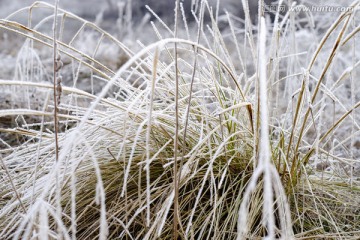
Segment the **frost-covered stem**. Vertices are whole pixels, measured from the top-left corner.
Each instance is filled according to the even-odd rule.
[[[150,106],[148,119],[148,123],[146,137],[146,167],[145,165],[146,173],[146,185],[147,183],[146,192],[147,203],[146,222],[146,226],[149,227],[150,225],[150,172],[150,138],[152,121],[153,101],[154,101],[155,87],[157,71],[157,67],[159,52],[158,47],[155,51],[154,59],[153,64],[153,77],[151,85],[150,100]]]
[[[58,119],[57,112],[58,114],[57,94],[57,41],[56,43],[57,35],[56,33],[57,29],[57,18],[58,6],[59,0],[55,0],[55,10],[53,28],[53,89],[54,109],[54,122],[55,142],[55,158],[57,162],[59,158],[58,133]]]
[[[61,207],[60,194],[61,190],[59,176],[59,170],[58,166],[59,162],[59,150],[58,133],[59,129],[58,124],[58,93],[57,88],[58,84],[57,79],[58,66],[57,55],[57,33],[56,35],[57,29],[57,19],[59,0],[55,0],[54,18],[53,25],[53,81],[53,90],[54,112],[54,123],[55,145],[55,150],[56,184],[55,196],[56,208],[56,212],[57,216],[61,219],[62,215],[61,214],[62,210]],[[58,224],[58,239],[62,239],[61,229]]]
[[[3,167],[7,176],[8,176],[12,189],[13,188],[15,195],[18,200],[21,207],[25,214],[26,210],[26,209],[16,188],[12,177],[4,161],[3,160],[1,154],[0,156],[0,160]]]
[[[198,46],[194,46],[194,53],[195,57],[194,61],[190,87],[188,105],[186,109],[186,114],[184,127],[183,142],[184,143],[186,142],[187,133],[189,118],[191,103],[193,92],[193,87],[196,71],[198,59]],[[204,6],[203,1],[200,8],[200,14],[198,25],[197,40],[197,44],[201,43],[200,42],[201,31],[203,23],[203,18]],[[180,170],[178,178],[178,182],[180,182],[181,176],[181,170],[183,165],[184,159],[184,157],[186,153],[186,145],[184,144],[182,150],[182,155],[180,165]]]
[[[355,159],[354,153],[355,137],[354,139],[355,133],[356,114],[356,110],[355,108],[353,112],[352,110],[352,117],[351,115],[352,120],[351,129],[351,142],[350,140],[351,151],[350,153],[351,159]],[[350,81],[351,83],[351,106],[355,106],[356,102],[355,98],[356,96],[355,87],[356,71],[351,71]],[[352,69],[355,69],[356,61],[356,39],[354,36],[353,40],[352,49]],[[354,164],[355,163],[351,162],[350,171],[350,183],[351,189],[353,186],[353,176]],[[352,24],[355,29],[355,23],[355,19],[352,19]]]
[[[273,213],[273,190],[270,167],[271,167],[270,156],[269,128],[268,110],[267,101],[267,91],[266,56],[265,47],[266,49],[266,31],[265,18],[261,16],[260,23],[259,46],[259,53],[258,57],[259,65],[259,85],[260,117],[261,118],[260,125],[260,139],[259,160],[259,164],[263,166],[264,172],[264,196],[263,219],[265,224],[266,224],[268,232],[268,239],[274,239],[275,235],[275,221]]]
[[[174,200],[174,205],[173,228],[173,235],[175,240],[178,239],[178,224],[179,218],[178,207],[179,185],[177,174],[178,170],[177,165],[178,143],[179,125],[179,116],[178,96],[179,92],[178,69],[178,61],[177,44],[175,41],[174,47],[175,69],[175,129],[174,152],[174,189],[175,193]],[[175,21],[174,38],[177,38],[178,24],[178,16],[179,0],[176,0],[175,11]]]

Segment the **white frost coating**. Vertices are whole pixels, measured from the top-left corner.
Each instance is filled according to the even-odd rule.
[[[170,195],[165,201],[164,204],[165,208],[162,208],[161,214],[162,216],[161,222],[157,231],[158,237],[160,237],[163,228],[167,219],[167,216],[170,209],[173,203],[174,198],[174,194],[175,194],[174,190],[173,190]]]
[[[263,223],[267,230],[268,234],[264,239],[275,239],[275,229],[276,227],[274,215],[274,204],[273,191],[278,194],[277,199],[280,209],[278,210],[285,220],[281,219],[281,229],[282,237],[286,239],[293,239],[293,234],[291,228],[290,212],[285,193],[277,171],[271,163],[271,159],[269,135],[269,122],[267,100],[267,84],[266,65],[267,61],[266,52],[266,29],[265,18],[261,17],[260,23],[259,44],[258,60],[259,74],[259,86],[260,116],[261,120],[260,127],[259,165],[255,170],[244,193],[243,200],[240,206],[238,220],[238,233],[237,240],[244,239],[248,230],[247,222],[249,202],[250,202],[251,194],[255,191],[257,183],[262,173],[263,174],[264,182],[264,194],[263,215],[262,217]]]
[[[175,193],[174,188],[164,202],[163,206],[159,211],[152,227],[151,226],[152,229],[157,226],[157,234],[159,238],[162,233],[162,229],[164,228],[167,217],[171,207],[173,204]],[[189,161],[182,167],[181,172],[181,176],[180,183],[185,178],[191,173],[191,169],[189,165],[192,163]],[[150,230],[146,236],[145,235],[144,239],[148,239],[152,230]],[[160,223],[160,224],[157,223],[161,222]]]
[[[130,158],[129,156],[127,167],[124,176],[124,182],[122,190],[120,196],[123,197],[124,197],[127,185],[127,182],[130,171],[131,166],[133,157],[136,149],[137,143],[137,141],[139,138],[140,133],[144,130],[142,130],[145,125],[148,121],[147,119],[143,121],[138,129],[138,130],[134,139],[135,140],[131,151]]]
[[[72,174],[71,177],[71,226],[72,238],[75,239],[76,239],[76,231],[77,233],[76,223],[75,218],[76,220],[76,195],[77,191],[76,190],[76,186],[77,178],[75,174]],[[75,172],[75,166],[73,163],[71,172]],[[74,158],[75,157],[71,158],[74,159]],[[73,151],[72,152],[73,154]]]
[[[167,44],[174,43],[180,43],[193,46],[207,53],[213,58],[221,65],[231,74],[233,73],[227,66],[215,53],[201,45],[194,42],[177,38],[168,38],[159,41],[148,46],[144,48],[136,54],[124,64],[121,67],[111,79],[103,88],[95,100],[88,109],[84,115],[77,129],[82,129],[88,118],[95,108],[104,97],[116,80],[141,57],[153,49],[162,47]],[[76,138],[73,138],[66,142],[64,147],[70,146],[74,143]],[[242,89],[238,90],[242,93]],[[61,162],[61,155],[60,160]]]
[[[211,155],[211,158],[209,162],[209,166],[203,178],[203,180],[200,188],[196,198],[195,203],[190,215],[186,230],[186,234],[188,234],[192,225],[192,220],[195,213],[195,211],[200,200],[204,188],[209,175],[213,170],[213,164],[219,155],[221,155],[222,152],[224,147],[232,137],[236,136],[238,133],[236,132],[230,135],[225,139],[223,141],[218,147],[216,151],[212,157]]]
[[[109,233],[108,228],[108,224],[106,218],[106,209],[105,196],[106,196],[104,187],[101,175],[101,172],[100,167],[92,149],[90,145],[87,141],[83,141],[88,150],[89,155],[91,158],[94,166],[96,177],[97,177],[96,192],[95,200],[98,205],[100,204],[100,224],[99,239],[102,240],[106,240]]]
[[[275,221],[273,211],[274,213],[273,204],[274,206],[273,197],[273,189],[271,177],[270,164],[270,153],[269,130],[268,110],[267,103],[267,86],[266,63],[267,59],[265,50],[266,46],[266,31],[265,18],[261,16],[259,43],[259,54],[258,58],[259,62],[259,87],[260,115],[261,119],[260,128],[261,126],[260,137],[259,164],[264,166],[264,195],[263,218],[264,223],[267,227],[269,239],[275,239]]]
[[[247,222],[246,220],[248,216],[248,209],[250,201],[251,195],[256,188],[257,182],[259,178],[263,172],[263,168],[260,164],[254,171],[248,184],[243,197],[242,202],[240,206],[238,217],[238,223],[237,227],[238,231],[237,240],[245,239],[245,235],[248,230]]]
[[[150,99],[150,103],[148,117],[148,123],[146,137],[146,164],[145,168],[146,172],[146,198],[147,202],[146,221],[146,226],[149,227],[150,223],[150,135],[151,131],[152,119],[153,106],[155,90],[157,70],[157,64],[159,55],[158,52],[160,51],[156,47],[155,52],[153,64],[153,77],[151,85]]]
[[[229,167],[231,162],[235,157],[236,156],[232,156],[227,162],[227,164],[226,168],[225,168],[223,173],[222,174],[221,178],[218,185],[218,189],[221,189],[222,185],[227,173],[228,167]]]
[[[273,214],[273,196],[271,178],[271,173],[269,167],[271,165],[270,160],[270,145],[269,138],[268,115],[267,101],[266,62],[267,61],[265,49],[266,45],[266,26],[264,17],[261,17],[260,25],[258,61],[259,73],[259,89],[260,113],[261,123],[259,155],[259,164],[253,175],[247,188],[244,194],[244,197],[240,207],[238,225],[238,235],[237,239],[240,240],[247,231],[246,223],[248,203],[249,202],[251,193],[255,190],[257,181],[261,174],[264,173],[264,194],[263,217],[264,224],[267,225],[268,235],[272,240],[275,235],[275,222]]]
[[[46,208],[42,207],[41,206],[39,213],[39,220],[40,224],[39,229],[39,239],[48,240],[48,233],[49,229],[48,228],[49,224],[48,220],[48,216]]]
[[[187,35],[187,39],[189,40],[191,39],[190,36],[189,30],[186,18],[186,16],[183,4],[184,3],[180,2],[180,8],[183,21],[185,29]]]

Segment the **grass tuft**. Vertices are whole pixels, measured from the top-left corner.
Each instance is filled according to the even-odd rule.
[[[17,54],[14,79],[7,77],[0,79],[1,92],[18,92],[17,104],[0,110],[0,119],[11,119],[12,125],[0,126],[1,153],[0,158],[0,235],[2,239],[115,239],[259,239],[308,239],[321,238],[356,239],[360,237],[360,220],[359,203],[360,195],[358,166],[360,153],[357,149],[359,140],[358,107],[355,76],[358,72],[358,50],[356,40],[359,30],[356,10],[360,2],[355,0],[351,5],[354,10],[322,19],[315,12],[305,21],[298,12],[277,13],[273,22],[266,18],[259,0],[258,23],[253,22],[248,1],[242,1],[245,17],[244,22],[215,6],[204,0],[193,5],[194,22],[187,22],[183,6],[176,0],[175,25],[174,31],[162,20],[159,28],[152,22],[158,40],[146,46],[139,42],[140,50],[135,53],[112,35],[95,25],[71,13],[43,2],[37,2],[12,14],[9,18],[0,20],[0,29],[19,38],[24,43]],[[22,14],[29,16],[27,26],[13,19]],[[321,21],[332,22],[327,31],[315,26],[314,18],[321,27]],[[35,10],[46,15],[39,21],[31,17]],[[8,136],[21,139],[15,143]],[[290,3],[281,0],[279,5]]]

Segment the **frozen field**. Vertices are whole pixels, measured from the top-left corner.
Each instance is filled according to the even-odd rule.
[[[55,1],[0,0],[0,239],[360,239],[360,92],[359,1],[304,1],[166,0],[60,0],[58,8],[54,7]]]

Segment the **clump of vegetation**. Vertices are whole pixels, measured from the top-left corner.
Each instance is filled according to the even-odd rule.
[[[272,21],[265,19],[264,3],[260,0],[257,24],[251,19],[247,1],[242,1],[246,19],[242,23],[229,14],[222,15],[206,1],[197,1],[193,7],[194,23],[187,22],[180,0],[176,2],[174,31],[159,19],[160,27],[152,24],[158,40],[134,53],[116,38],[89,22],[71,13],[43,2],[37,2],[0,21],[0,29],[25,40],[18,53],[13,80],[0,80],[2,91],[20,92],[27,102],[0,111],[0,118],[15,118],[17,127],[0,128],[2,132],[24,137],[20,145],[1,140],[6,147],[1,151],[0,214],[0,236],[5,239],[90,239],[94,238],[107,239],[238,239],[277,238],[288,239],[335,238],[357,239],[360,235],[359,177],[355,167],[359,165],[356,144],[358,140],[356,77],[358,52],[355,41],[358,31],[356,12],[360,1],[352,3],[353,11],[340,12],[320,38],[315,25],[324,20],[290,11],[282,15],[279,10]],[[27,25],[10,20],[19,14],[27,14]],[[31,18],[35,11],[49,14],[37,23]],[[227,21],[228,27],[219,31],[219,21]],[[69,26],[77,26],[77,31],[71,31]],[[204,16],[211,20],[206,24]]]

